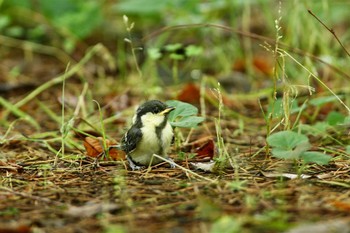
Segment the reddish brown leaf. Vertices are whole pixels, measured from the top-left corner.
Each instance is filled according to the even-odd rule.
[[[204,137],[192,142],[187,144],[183,149],[183,150],[188,151],[190,151],[197,154],[196,158],[213,158],[215,154],[215,143],[211,136],[207,136],[209,137]]]
[[[235,61],[232,66],[232,70],[244,73],[246,70],[246,65],[244,60],[243,59],[239,59]]]
[[[215,153],[215,144],[213,140],[211,139],[209,140],[208,140],[203,144],[195,150],[198,158],[202,158],[206,157],[213,158]]]
[[[273,70],[272,64],[271,63],[266,57],[260,56],[255,56],[253,59],[252,64],[255,69],[256,70],[261,72],[266,75],[271,75]],[[232,70],[240,72],[245,73],[247,69],[246,65],[247,65],[245,60],[243,59],[237,59],[232,66]]]
[[[332,202],[333,207],[334,206],[338,209],[343,211],[350,212],[350,202],[349,202],[336,201]]]
[[[0,233],[28,233],[32,232],[30,227],[26,225],[20,225],[15,227],[9,226],[2,226],[4,225],[0,226]]]
[[[86,150],[87,154],[87,156],[92,157],[96,157],[100,155],[104,152],[103,145],[103,138],[101,137],[93,138],[89,137],[85,137],[84,142],[84,146]],[[116,160],[121,159],[125,159],[125,153],[122,151],[115,148],[111,148],[109,151],[109,155],[112,159]],[[106,139],[106,144],[107,148],[108,148],[117,144],[116,143],[110,140]]]
[[[116,149],[117,148],[113,148],[109,150],[109,156],[114,160],[122,160],[126,159],[126,155],[124,151]]]
[[[184,86],[180,93],[177,97],[177,99],[181,101],[186,102],[193,104],[197,104],[197,106],[200,102],[200,90],[198,86],[193,83],[188,83],[188,84]]]
[[[273,68],[271,64],[266,58],[267,57],[257,56],[253,58],[253,64],[256,69],[260,71],[266,75],[271,75],[273,72]]]

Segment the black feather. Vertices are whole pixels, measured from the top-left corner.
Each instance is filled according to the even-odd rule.
[[[143,115],[149,112],[156,114],[163,111],[167,108],[167,105],[162,102],[158,100],[150,100],[141,105],[137,110],[136,115],[137,113],[137,118],[139,118]]]
[[[139,126],[137,126],[137,123],[130,128],[124,136],[121,141],[121,149],[127,154],[134,150],[141,139],[142,137],[142,132]]]

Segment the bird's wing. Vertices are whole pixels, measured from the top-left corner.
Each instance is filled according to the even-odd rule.
[[[134,150],[141,139],[142,137],[142,133],[140,128],[136,127],[131,127],[124,136],[121,141],[122,146],[122,150],[126,152],[127,154]]]

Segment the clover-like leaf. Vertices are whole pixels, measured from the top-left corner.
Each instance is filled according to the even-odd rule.
[[[277,148],[283,149],[290,150],[294,149],[296,146],[309,141],[307,137],[307,136],[291,131],[282,131],[271,135],[267,138],[267,142],[268,142],[270,146]]]
[[[278,158],[287,159],[298,159],[302,153],[308,150],[311,146],[308,139],[305,135],[299,134],[292,131],[283,131],[270,135],[267,139],[267,141],[272,148],[272,155]]]
[[[301,158],[307,163],[315,163],[320,165],[324,165],[328,164],[330,160],[332,157],[323,153],[315,151],[306,151],[301,154]]]
[[[204,121],[203,117],[197,117],[198,111],[197,107],[187,103],[175,100],[170,100],[165,103],[169,106],[175,107],[175,111],[174,109],[169,115],[169,120],[172,126],[176,127],[189,128],[195,127],[200,123]]]

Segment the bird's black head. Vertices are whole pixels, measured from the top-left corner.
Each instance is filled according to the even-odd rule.
[[[157,114],[163,111],[168,108],[168,106],[162,102],[158,100],[151,100],[144,103],[140,106],[138,108],[136,112],[137,116],[137,117],[141,117],[143,115],[147,113],[150,113]]]

